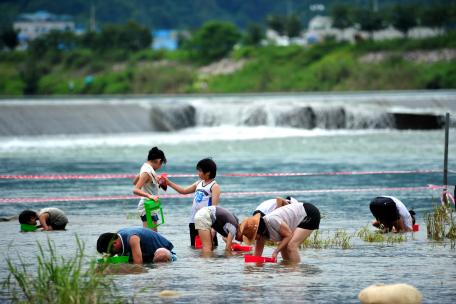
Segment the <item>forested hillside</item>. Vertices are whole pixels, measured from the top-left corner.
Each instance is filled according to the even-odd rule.
[[[252,23],[262,23],[268,15],[277,15],[296,14],[305,25],[312,16],[319,14],[329,14],[329,9],[333,3],[341,3],[341,1],[327,0],[200,0],[85,0],[68,0],[64,1],[48,0],[0,0],[0,26],[7,26],[21,13],[28,13],[40,10],[46,10],[56,14],[65,14],[73,16],[79,24],[87,26],[90,16],[91,10],[93,6],[98,24],[115,23],[123,23],[132,20],[149,27],[158,28],[177,28],[181,29],[199,27],[206,21],[214,19],[232,22],[241,27],[245,27]],[[454,0],[353,0],[349,1],[343,1],[344,5],[352,3],[359,6],[369,6],[376,2],[380,6],[387,6],[397,4],[417,4],[434,5],[438,3],[447,3],[454,2]],[[324,5],[326,11],[312,10],[309,8],[316,3]]]

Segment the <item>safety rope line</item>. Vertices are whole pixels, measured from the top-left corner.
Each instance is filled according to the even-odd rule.
[[[257,191],[235,192],[225,192],[220,195],[223,197],[236,197],[255,196],[290,195],[294,195],[314,193],[333,193],[356,192],[372,192],[395,191],[405,191],[428,190],[438,190],[443,188],[446,186],[428,185],[427,186],[409,187],[393,187],[371,188],[347,188],[325,189],[294,190],[276,191]],[[87,201],[102,201],[125,200],[137,200],[141,197],[130,195],[120,195],[116,196],[99,196],[77,197],[32,198],[0,198],[0,204],[17,203],[26,203],[49,202],[64,202]],[[180,194],[161,194],[159,198],[186,198],[193,197],[193,194],[182,195]]]
[[[328,172],[286,172],[282,173],[278,172],[274,173],[230,173],[220,174],[217,176],[228,177],[275,177],[298,176],[327,176],[350,175],[370,175],[393,174],[426,174],[443,172],[441,170],[432,169],[428,170],[395,170],[373,171],[350,171]],[[0,179],[11,180],[59,180],[92,179],[124,179],[128,178],[132,179],[137,175],[133,174],[63,174],[61,175],[55,174],[49,175],[0,175]],[[185,177],[197,177],[197,174],[182,174],[179,173],[175,174],[168,174],[168,177],[178,178]],[[456,171],[449,170],[448,173],[456,173]]]

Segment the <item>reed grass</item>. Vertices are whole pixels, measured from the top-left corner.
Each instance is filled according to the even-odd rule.
[[[451,248],[455,249],[456,241],[456,224],[454,214],[453,216],[454,211],[453,207],[449,204],[445,204],[443,205],[435,205],[433,211],[425,214],[425,219],[427,231],[427,235],[428,239],[439,241],[445,241],[446,239],[450,240]]]
[[[31,267],[30,261],[25,261],[19,254],[19,259],[20,263],[16,264],[9,256],[6,260],[9,272],[7,279],[3,283],[3,287],[7,289],[11,295],[11,303],[58,303],[73,304],[86,303],[90,304],[103,303],[122,303],[122,301],[114,296],[115,286],[110,278],[102,275],[97,269],[95,260],[91,260],[88,264],[84,254],[84,244],[76,236],[76,251],[75,256],[66,258],[62,256],[58,256],[54,243],[48,239],[46,248],[38,243],[38,251],[36,268]]]
[[[384,233],[378,230],[373,231],[371,229],[370,231],[368,226],[364,226],[355,233],[357,237],[361,239],[366,242],[375,243],[386,243],[390,244],[403,242],[408,240],[406,239],[408,239],[406,235],[401,233]]]
[[[315,232],[301,244],[300,248],[312,248],[317,249],[334,248],[349,249],[353,247],[351,240],[352,240],[353,236],[348,233],[344,230],[338,228],[333,235],[330,235],[328,230],[326,238],[323,234],[320,230],[313,231]]]
[[[391,244],[404,242],[408,240],[407,234],[397,233],[383,233],[379,231],[371,231],[368,226],[366,226],[353,233],[350,233],[343,229],[338,229],[332,234],[328,231],[323,232],[320,230],[316,230],[300,245],[300,249],[310,248],[317,249],[338,248],[345,249],[349,249],[353,248],[353,241],[355,238],[359,238],[366,242],[375,243],[382,243]],[[277,246],[275,242],[269,240],[265,242],[265,246]],[[454,233],[456,233],[456,229],[455,227]]]

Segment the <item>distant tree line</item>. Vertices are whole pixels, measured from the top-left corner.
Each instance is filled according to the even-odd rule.
[[[219,21],[210,21],[188,34],[180,36],[179,48],[188,53],[188,57],[196,62],[207,63],[225,57],[237,43],[256,46],[260,44],[265,36],[265,27],[275,30],[280,35],[284,35],[291,38],[300,36],[303,27],[300,17],[295,14],[285,16],[272,15],[267,17],[264,25],[257,23],[249,25],[243,32],[232,23]],[[407,35],[410,28],[418,25],[444,29],[456,27],[456,4],[450,5],[417,6],[399,5],[382,8],[378,11],[368,7],[352,6],[344,4],[335,4],[330,11],[334,27],[342,30],[354,26],[360,30],[372,33],[391,25]],[[90,31],[80,35],[70,32],[52,32],[30,42],[27,51],[32,58],[41,58],[47,53],[52,53],[77,49],[88,49],[99,54],[110,53],[116,50],[127,52],[135,52],[150,48],[153,38],[148,28],[135,22],[131,21],[125,24],[106,25],[99,31],[94,32]],[[10,27],[0,32],[0,49],[13,49],[18,45],[17,33]]]
[[[361,30],[370,33],[370,36],[374,32],[391,26],[402,32],[406,36],[411,28],[418,26],[427,27],[437,29],[447,29],[456,28],[456,3],[444,5],[438,4],[427,6],[405,5],[397,5],[376,10],[371,7],[364,7],[352,6],[345,4],[336,4],[331,8],[330,15],[333,21],[333,27],[343,30],[347,28],[357,26]]]

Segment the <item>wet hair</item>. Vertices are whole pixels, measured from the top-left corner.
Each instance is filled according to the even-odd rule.
[[[199,161],[196,166],[196,169],[201,171],[204,173],[208,173],[209,171],[209,178],[212,179],[216,177],[216,173],[217,169],[216,163],[210,158],[206,158]]]
[[[118,238],[117,234],[115,233],[104,233],[100,235],[97,241],[97,251],[100,253],[111,253],[111,248],[107,248],[110,247],[110,243]]]
[[[165,156],[164,152],[156,147],[153,147],[153,148],[149,150],[148,157],[147,161],[152,161],[158,159],[160,160],[162,164],[166,164],[167,161]]]
[[[269,232],[267,228],[264,220],[263,217],[260,217],[259,224],[258,228],[257,233],[266,237],[269,238]]]
[[[25,210],[21,212],[19,216],[19,223],[22,224],[29,224],[33,216],[34,217],[38,217],[36,212],[31,210]]]
[[[412,224],[414,225],[416,222],[416,212],[412,209],[413,210],[409,210],[409,212],[412,218]]]
[[[255,210],[252,215],[253,216],[257,214],[258,213],[260,213],[260,216],[263,217],[266,215],[261,211],[259,210]]]

